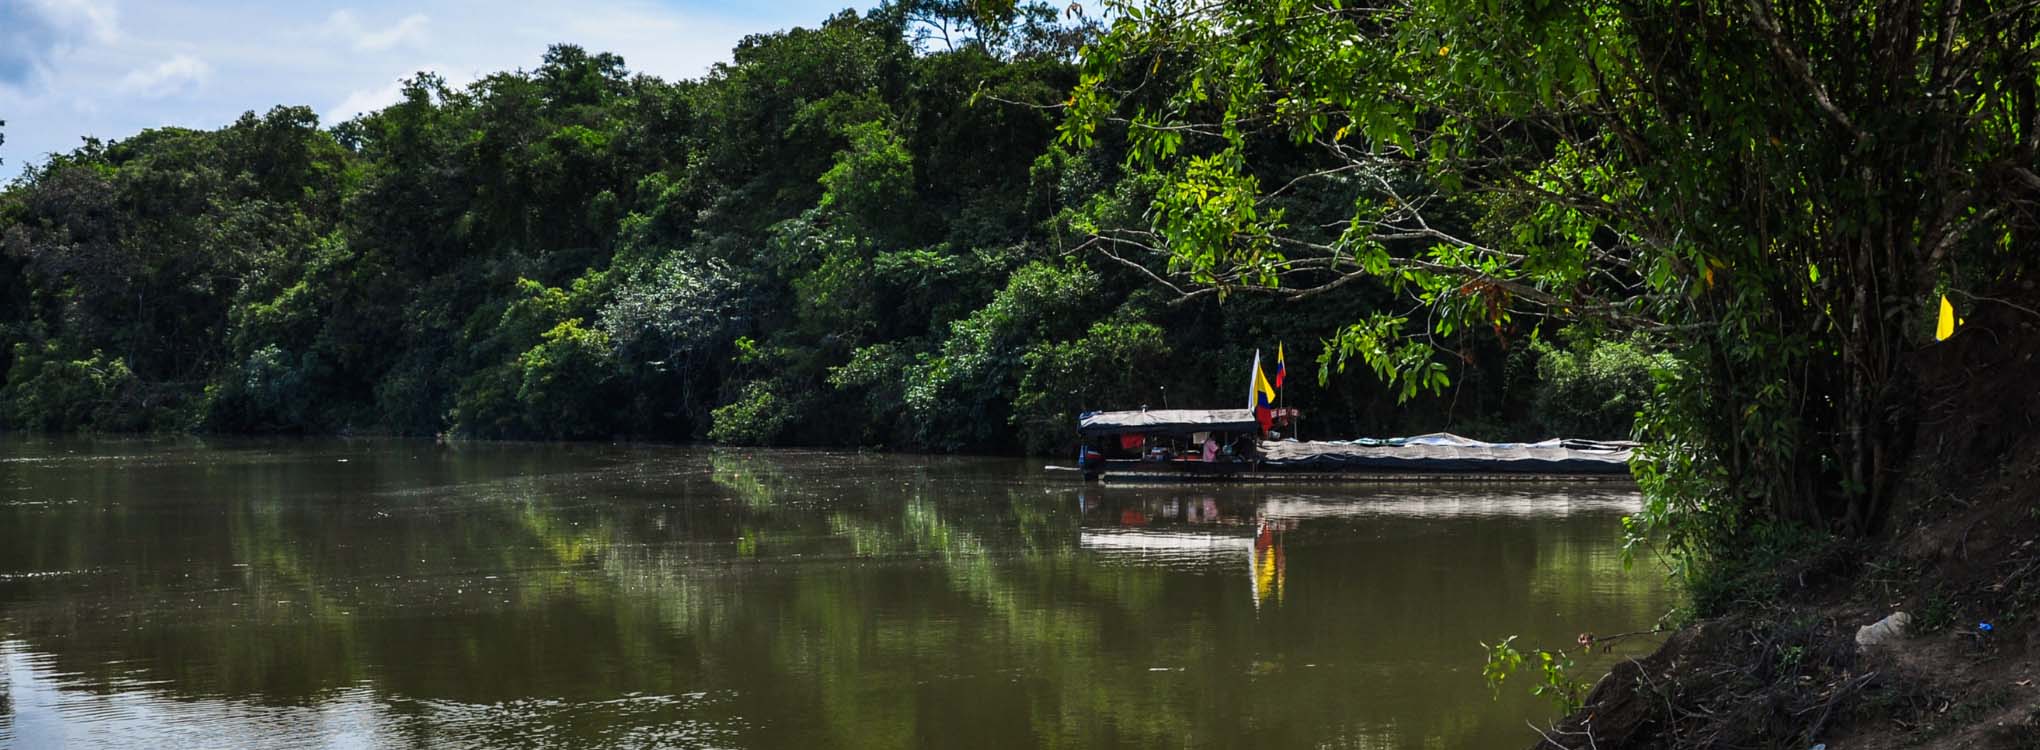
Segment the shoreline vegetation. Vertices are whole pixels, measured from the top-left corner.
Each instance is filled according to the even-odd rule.
[[[812,27],[752,36],[702,79],[668,81],[632,72],[618,56],[561,44],[530,70],[498,73],[458,88],[426,72],[405,81],[402,102],[343,123],[321,123],[308,108],[281,106],[212,131],[160,128],[31,163],[0,199],[0,429],[51,431],[440,435],[520,439],[626,439],[1067,455],[1080,410],[1235,404],[1242,363],[1281,344],[1306,368],[1335,327],[1393,299],[1385,288],[1302,305],[1245,297],[1177,302],[1137,272],[1084,250],[1081,223],[1098,210],[1138,216],[1151,192],[1116,139],[1083,148],[1059,147],[1060,103],[1079,82],[1078,45],[1098,36],[1098,22],[1032,5],[984,20],[947,5],[920,3],[841,13]],[[1492,439],[1622,435],[1648,389],[1649,355],[1634,343],[1581,337],[1481,341],[1445,373],[1458,385],[1450,395],[1400,403],[1369,378],[1337,378],[1285,394],[1314,435],[1412,434],[1450,427]],[[1334,217],[1324,195],[1300,199],[1298,209]],[[949,24],[948,44],[924,36],[930,23]]]
[[[1539,689],[1570,715],[1525,740],[1547,747],[2040,747],[2036,613],[2040,402],[2030,393],[2040,313],[2040,15],[2030,2],[1649,2],[1504,5],[1412,0],[1356,7],[1328,2],[1026,4],[909,0],[748,39],[703,78],[673,82],[632,73],[620,57],[560,44],[536,66],[454,87],[426,72],[405,81],[402,102],[339,124],[287,105],[213,131],[160,128],[31,163],[0,195],[0,430],[451,435],[538,440],[589,438],[1063,454],[1080,410],[1235,404],[1239,365],[1278,346],[1320,372],[1283,401],[1305,410],[1305,436],[1354,437],[1447,429],[1490,439],[1635,436],[1644,509],[1624,524],[1635,564],[1663,567],[1687,598],[1665,648],[1602,677],[1570,673],[1579,644],[1494,643],[1487,675],[1504,689]],[[1902,609],[1917,623],[1905,640],[1858,648],[1854,630]]]
[[[811,28],[749,37],[726,65],[679,83],[631,72],[621,58],[561,44],[530,71],[505,71],[458,89],[425,72],[408,79],[400,105],[324,125],[308,109],[283,105],[214,130],[159,128],[33,163],[0,197],[0,427],[14,430],[343,434],[563,440],[613,438],[1066,454],[1081,409],[1234,405],[1241,363],[1282,341],[1306,368],[1329,329],[1389,300],[1384,288],[1307,306],[1246,298],[1176,303],[1136,272],[1081,250],[1080,216],[1106,207],[1136,217],[1150,189],[1124,166],[1124,142],[1063,150],[1056,105],[1078,84],[1077,45],[1098,35],[1098,23],[1032,6],[982,21],[953,7],[911,4],[838,14]],[[1618,437],[1646,392],[1646,357],[1634,345],[1582,337],[1576,342],[1482,342],[1450,370],[1456,393],[1400,405],[1371,380],[1339,379],[1285,393],[1318,435],[1458,429],[1495,438],[1533,438],[1556,429]],[[951,46],[919,36],[930,21],[951,24]]]

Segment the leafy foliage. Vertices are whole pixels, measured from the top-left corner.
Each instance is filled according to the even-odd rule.
[[[1482,677],[1497,696],[1503,682],[1519,671],[1525,661],[1530,661],[1536,670],[1537,685],[1532,688],[1532,694],[1549,699],[1562,714],[1571,714],[1580,709],[1592,685],[1573,676],[1571,672],[1576,661],[1564,651],[1544,649],[1532,649],[1527,655],[1514,644],[1518,636],[1511,635],[1492,645],[1482,644],[1487,651]]]
[[[154,415],[136,378],[124,359],[108,356],[96,350],[83,358],[71,358],[52,345],[38,352],[29,349],[27,344],[17,344],[7,383],[0,390],[0,403],[5,405],[4,417],[10,422],[42,430],[61,431],[90,428],[106,430],[130,429]]]
[[[740,445],[767,444],[779,438],[789,423],[797,418],[796,408],[800,405],[776,393],[772,381],[754,381],[745,385],[738,399],[714,411],[714,426],[708,435],[717,442]]]
[[[1047,4],[910,2],[838,14],[811,26],[744,38],[726,62],[696,80],[667,81],[635,73],[616,55],[557,45],[530,70],[492,74],[463,87],[426,73],[404,81],[397,104],[327,126],[301,107],[248,115],[219,130],[156,129],[49,158],[0,194],[0,429],[375,432],[528,439],[633,437],[754,443],[1064,452],[1078,411],[1155,405],[1231,406],[1253,352],[1284,342],[1295,366],[1351,321],[1382,312],[1393,296],[1377,285],[1295,306],[1260,297],[1161,299],[1143,272],[1076,248],[1093,226],[1141,218],[1160,197],[1169,220],[1219,241],[1234,226],[1211,215],[1236,211],[1264,229],[1232,239],[1279,264],[1281,236],[1353,206],[1351,186],[1298,185],[1278,206],[1259,206],[1257,193],[1310,170],[1314,156],[1291,144],[1220,156],[1186,181],[1125,168],[1133,140],[1105,131],[1083,145],[1057,145],[1060,105],[1081,82],[1077,51],[1104,31],[1095,17]],[[1315,425],[1374,434],[1439,429],[1460,421],[1530,430],[1526,397],[1502,376],[1510,353],[1478,346],[1425,381],[1459,386],[1451,400],[1382,392],[1357,378],[1299,394]],[[1215,279],[1227,273],[1219,255],[1193,265]]]
[[[1061,139],[1070,148],[1126,138],[1129,164],[1157,189],[1145,215],[1092,211],[1090,246],[1187,296],[1259,294],[1312,298],[1377,283],[1406,300],[1357,317],[1324,347],[1327,374],[1358,358],[1407,397],[1448,387],[1436,365],[1466,353],[1469,330],[1519,340],[1550,320],[1677,340],[1641,426],[1653,445],[1644,480],[1655,499],[1638,532],[1732,549],[1741,533],[1770,520],[1852,535],[1880,530],[1913,434],[1906,352],[1922,343],[1929,302],[1940,285],[1987,286],[2016,278],[2028,262],[2008,250],[2040,236],[2040,180],[2032,174],[2040,55],[2030,17],[1988,4],[1859,0],[1806,3],[1627,2],[1520,5],[1411,0],[1366,4],[1258,0],[1220,4],[1108,2],[1115,24],[1088,52]],[[1349,198],[1337,213],[1298,213],[1311,184]],[[1267,158],[1302,145],[1301,161]]]
[[[1051,452],[1065,445],[1069,428],[1087,403],[1135,403],[1144,395],[1139,387],[1144,373],[1167,370],[1170,351],[1163,331],[1152,323],[1141,321],[1103,321],[1093,324],[1080,339],[1035,344],[1022,357],[1024,367],[1013,407],[1013,420],[1026,447],[1037,452]]]
[[[1607,340],[1575,335],[1564,347],[1540,338],[1529,347],[1536,356],[1537,386],[1533,402],[1540,421],[1552,434],[1579,435],[1624,435],[1631,432],[1636,415],[1655,391],[1654,373],[1668,370],[1678,365],[1670,355],[1652,352],[1657,349],[1644,340]]]

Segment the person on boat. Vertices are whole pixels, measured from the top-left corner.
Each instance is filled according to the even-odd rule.
[[[1207,434],[1202,446],[1202,460],[1208,463],[1217,461],[1219,450],[1219,445],[1214,436]]]
[[[1252,461],[1255,448],[1253,438],[1247,435],[1241,435],[1234,438],[1227,450],[1231,455],[1233,461]]]

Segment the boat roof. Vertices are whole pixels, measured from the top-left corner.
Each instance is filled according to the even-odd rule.
[[[1245,409],[1202,410],[1198,409],[1164,409],[1160,410],[1089,412],[1080,415],[1078,433],[1083,436],[1113,435],[1130,433],[1167,434],[1212,431],[1258,432],[1260,427],[1251,410]]]

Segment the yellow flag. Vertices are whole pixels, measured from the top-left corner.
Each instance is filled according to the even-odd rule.
[[[1940,302],[1939,314],[1935,334],[1936,341],[1944,341],[1952,336],[1956,328],[1962,321],[1957,318],[1953,307],[1947,297],[1943,295]]]
[[[1259,408],[1272,408],[1277,395],[1276,391],[1260,366],[1257,354],[1253,375],[1253,386],[1256,399],[1255,406]]]

